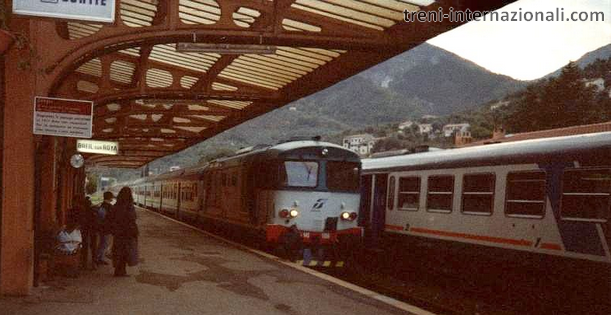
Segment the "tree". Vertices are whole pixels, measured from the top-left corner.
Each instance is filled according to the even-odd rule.
[[[518,132],[551,129],[596,122],[600,119],[594,103],[595,97],[595,89],[584,84],[584,75],[576,63],[572,62],[563,68],[561,73],[558,77],[536,83],[528,86],[526,90],[518,95],[515,101],[510,105],[512,109],[505,123],[512,132]]]
[[[388,151],[392,150],[401,149],[403,146],[401,141],[396,138],[392,137],[387,137],[389,138],[384,138],[380,139],[375,143],[373,148],[372,149],[372,153]]]
[[[87,177],[87,183],[85,189],[86,193],[88,194],[92,194],[96,192],[98,187],[99,175],[98,175],[94,173],[88,173],[86,177]]]

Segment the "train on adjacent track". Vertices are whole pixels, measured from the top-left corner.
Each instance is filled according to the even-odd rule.
[[[387,257],[397,257],[397,252],[408,256],[420,249],[439,251],[472,259],[486,255],[505,260],[541,264],[552,262],[587,262],[608,271],[611,264],[611,132],[511,142],[368,159],[360,160],[356,154],[334,144],[317,141],[295,141],[246,149],[233,156],[219,159],[205,165],[138,179],[130,183],[136,204],[185,220],[240,229],[268,244],[281,244],[289,239],[287,233],[298,231],[303,244],[351,244],[363,244],[376,250],[356,253],[377,254]]]
[[[543,264],[553,261],[585,262],[608,270],[611,262],[611,132],[492,144],[363,160],[360,223],[366,227],[366,235],[377,240],[366,244],[385,243],[408,256],[415,249],[449,252],[474,259],[479,256],[486,255],[509,260]]]
[[[124,184],[132,188],[135,204],[193,223],[221,227],[225,230],[239,230],[241,235],[246,235],[270,246],[283,245],[293,248],[313,243],[321,246],[340,245],[345,248],[360,240],[363,231],[357,224],[360,197],[359,180],[361,165],[359,155],[335,144],[319,141],[319,137],[285,142],[274,145],[256,146],[239,150],[235,155],[218,159],[204,165],[179,170],[155,176],[144,177]]]

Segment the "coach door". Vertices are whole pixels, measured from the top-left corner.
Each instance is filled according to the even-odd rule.
[[[361,191],[360,208],[360,213],[358,219],[358,225],[364,227],[367,231],[370,226],[371,222],[372,207],[372,203],[373,191],[372,192],[373,184],[373,175],[366,175],[361,177],[361,183],[360,187]]]
[[[388,178],[388,174],[375,174],[373,177],[373,192],[372,201],[373,203],[371,217],[371,224],[373,236],[375,238],[379,237],[384,229],[385,220],[386,202],[387,184]]]

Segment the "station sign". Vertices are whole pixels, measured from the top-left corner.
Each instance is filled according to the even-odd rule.
[[[65,137],[86,138],[92,138],[93,112],[93,102],[89,101],[43,97],[36,96],[34,104],[33,134]]]
[[[76,144],[76,148],[78,152],[86,153],[90,153],[110,155],[117,155],[119,152],[119,146],[118,142],[108,141],[86,140],[82,139],[78,139]]]
[[[115,17],[115,0],[13,0],[13,13],[16,14],[34,16],[78,20],[96,22],[114,23]]]

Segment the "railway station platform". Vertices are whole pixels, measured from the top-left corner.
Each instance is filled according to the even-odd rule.
[[[58,277],[32,290],[32,295],[25,297],[0,297],[0,314],[46,314],[50,315],[69,314],[298,314],[432,314],[411,306],[340,281],[298,265],[230,243],[150,211],[138,209],[140,264],[127,270],[131,277],[114,277],[111,266],[102,266],[93,271],[85,271],[76,279]]]

